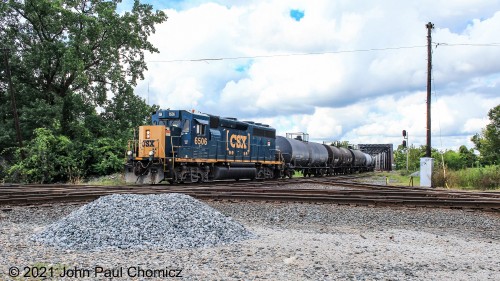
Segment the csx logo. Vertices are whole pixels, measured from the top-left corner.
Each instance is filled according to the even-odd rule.
[[[154,140],[143,140],[142,145],[144,147],[154,147]]]
[[[230,138],[230,145],[232,148],[236,148],[247,149],[247,143],[246,145],[247,136],[241,135],[236,135],[232,134]]]

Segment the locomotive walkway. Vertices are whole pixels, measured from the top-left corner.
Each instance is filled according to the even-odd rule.
[[[74,203],[80,203],[89,201],[105,195],[133,193],[139,194],[180,193],[187,194],[200,199],[241,201],[254,200],[285,202],[309,202],[354,205],[393,206],[412,208],[418,207],[449,208],[500,212],[500,192],[476,192],[422,188],[418,187],[396,187],[392,186],[358,183],[352,181],[352,177],[340,176],[338,177],[312,178],[298,178],[283,180],[259,182],[260,181],[220,182],[205,184],[137,186],[53,185],[6,185],[0,186],[0,209],[9,210],[11,206],[21,205],[26,206],[46,206],[57,202]],[[311,184],[321,188],[302,188],[302,184]]]

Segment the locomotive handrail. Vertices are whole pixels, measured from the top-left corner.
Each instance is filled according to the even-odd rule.
[[[132,151],[134,155],[134,157],[137,157],[138,155],[139,141],[137,140],[128,140],[127,145],[127,147],[128,151]],[[125,157],[127,156],[126,154]],[[126,151],[125,153],[127,153]]]
[[[257,159],[255,160],[259,161],[259,160],[260,156],[259,158],[260,154],[260,147],[261,146],[257,145]]]

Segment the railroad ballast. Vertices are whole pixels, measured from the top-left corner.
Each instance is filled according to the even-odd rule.
[[[374,169],[373,157],[359,150],[343,148],[308,141],[308,134],[289,134],[285,137],[276,136],[276,130],[268,125],[249,121],[240,121],[235,118],[223,117],[185,110],[158,110],[152,117],[152,125],[140,126],[137,138],[129,142],[125,167],[125,178],[128,183],[154,184],[165,180],[172,183],[206,182],[227,179],[272,179],[290,177],[297,171],[306,176],[324,176],[369,171]]]

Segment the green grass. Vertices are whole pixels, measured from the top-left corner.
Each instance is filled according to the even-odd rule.
[[[441,167],[435,168],[433,172],[433,179],[432,177],[433,186],[437,187],[446,188],[466,190],[500,190],[500,166],[489,166],[487,167],[462,169],[457,171],[446,169],[446,177]],[[404,169],[399,171],[385,172],[375,172],[371,179],[381,184],[385,184],[385,178],[387,177],[389,185],[409,186],[410,176]],[[413,178],[414,186],[420,186],[420,179],[418,176]]]
[[[440,187],[455,188],[469,190],[500,190],[500,166],[496,165],[477,168],[468,168],[456,171],[446,169],[446,177],[442,168],[435,169],[433,176],[433,184]]]
[[[124,180],[124,175],[121,173],[118,173],[114,174],[97,178],[93,178],[88,180],[88,181],[81,182],[81,184],[90,185],[98,185],[109,186],[126,185],[125,178]]]
[[[412,186],[411,181],[413,179],[413,186],[420,186],[420,177],[413,177],[411,180],[411,176],[404,171],[393,171],[389,172],[385,171],[383,172],[374,172],[372,177],[368,180],[372,180],[379,184],[385,184],[397,186]]]

